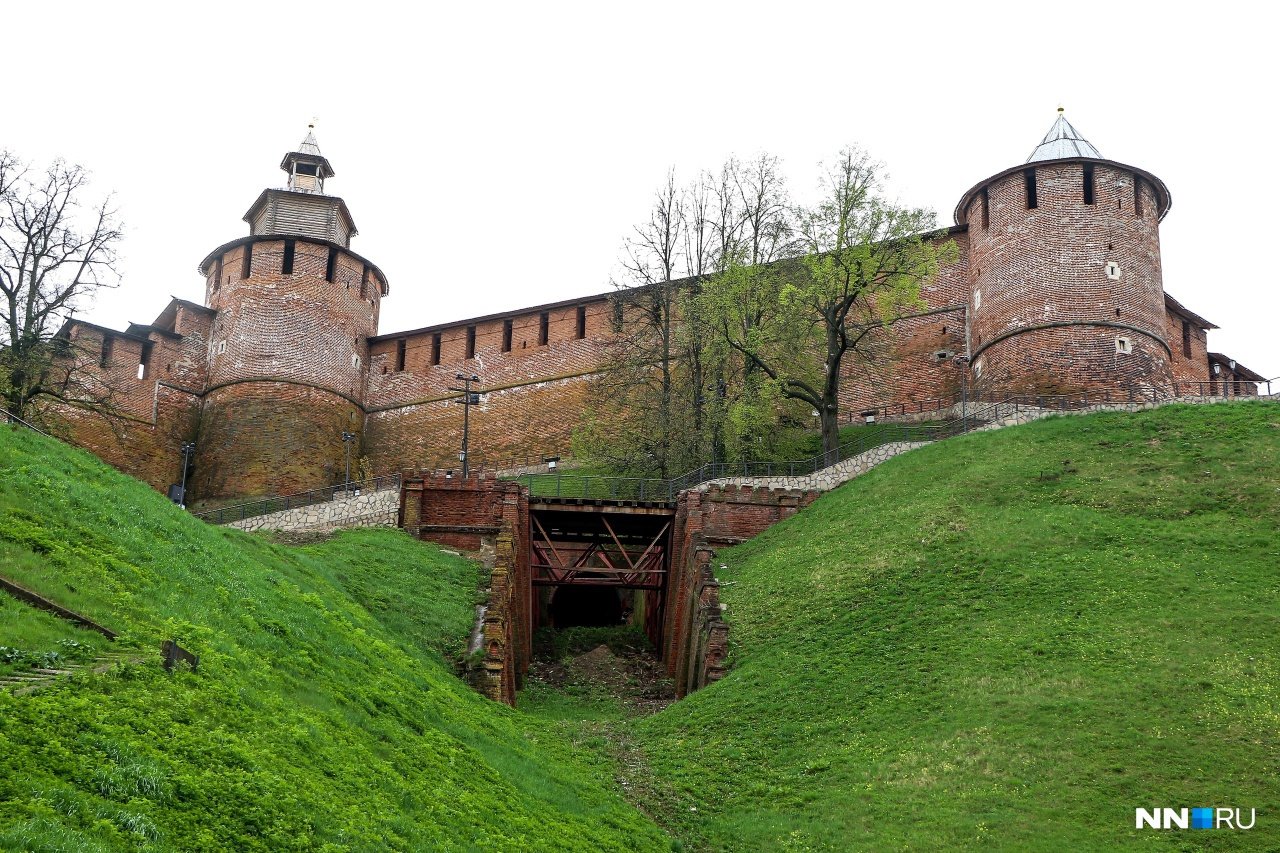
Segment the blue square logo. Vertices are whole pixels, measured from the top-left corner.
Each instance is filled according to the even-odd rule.
[[[1208,829],[1213,828],[1213,824],[1214,808],[1192,808],[1191,825],[1193,829]]]

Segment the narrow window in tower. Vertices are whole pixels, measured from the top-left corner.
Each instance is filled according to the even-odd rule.
[[[513,324],[513,320],[509,319],[504,321],[503,326],[503,332],[501,352],[510,352],[512,348]]]
[[[475,354],[476,334],[476,330],[475,326],[468,326],[466,330],[466,349],[465,358],[470,359],[474,358]]]
[[[543,312],[540,314],[539,325],[538,345],[547,345],[549,338],[549,312]]]
[[[989,196],[988,189],[984,188],[981,194],[981,225],[984,231],[989,228]]]
[[[220,255],[216,262],[213,280],[213,291],[215,292],[220,288],[222,273],[222,258]]]
[[[397,339],[396,360],[396,372],[401,372],[405,370],[406,353],[407,345],[406,339]]]
[[[149,342],[142,344],[137,376],[140,381],[149,378],[150,367],[150,363],[152,355],[153,343]]]
[[[1036,187],[1036,175],[1034,167],[1024,170],[1024,176],[1026,203],[1026,209],[1034,209],[1038,207]]]
[[[100,366],[104,368],[109,367],[113,348],[114,340],[111,335],[103,335],[100,359]]]
[[[611,328],[614,333],[620,333],[623,327],[625,318],[623,305],[620,300],[613,300],[611,308]]]
[[[1093,164],[1084,164],[1083,169],[1083,192],[1084,204],[1089,205],[1094,204],[1094,192],[1095,188],[1094,179],[1094,168]]]
[[[580,339],[585,338],[586,332],[586,306],[578,306],[576,310],[576,323],[575,338]]]
[[[282,267],[281,274],[292,274],[294,265],[295,247],[295,240],[284,240],[284,246]]]
[[[1191,358],[1191,329],[1190,324],[1185,318],[1182,322],[1182,344],[1183,354],[1185,358]]]
[[[325,278],[327,282],[333,282],[335,277],[337,257],[337,250],[333,247],[329,247],[326,269]]]
[[[440,364],[441,354],[441,333],[435,333],[432,338],[431,359],[431,365],[436,366]]]
[[[360,296],[362,300],[368,298],[369,267],[366,265],[362,269]]]
[[[248,279],[252,272],[252,243],[247,243],[244,247],[242,258],[242,262],[241,279]]]
[[[1134,202],[1134,208],[1135,216],[1141,218],[1143,215],[1141,180],[1136,173],[1133,176]]]

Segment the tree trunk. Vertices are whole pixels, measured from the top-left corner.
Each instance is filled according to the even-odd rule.
[[[836,452],[840,446],[839,437],[838,405],[836,397],[829,393],[824,395],[823,405],[820,411],[820,418],[824,459],[827,466],[839,461]]]

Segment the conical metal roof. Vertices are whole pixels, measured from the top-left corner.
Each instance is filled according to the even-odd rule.
[[[309,128],[309,132],[297,149],[297,152],[311,155],[319,157],[323,156],[318,146],[313,130]]]
[[[1078,157],[1104,159],[1100,152],[1090,143],[1082,137],[1079,133],[1065,118],[1062,107],[1058,109],[1059,114],[1055,122],[1040,144],[1036,147],[1025,162],[1029,163],[1033,162]]]

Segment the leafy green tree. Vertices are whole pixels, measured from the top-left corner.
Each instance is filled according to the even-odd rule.
[[[725,269],[703,284],[697,310],[727,356],[739,360],[744,383],[754,398],[772,402],[761,389],[764,376],[778,397],[806,404],[819,415],[824,454],[838,447],[838,407],[842,372],[847,357],[869,357],[871,344],[887,336],[895,320],[921,306],[920,286],[936,277],[941,265],[953,261],[957,251],[953,243],[934,239],[937,218],[931,209],[903,207],[883,197],[883,167],[857,148],[846,148],[823,174],[821,199],[813,206],[793,209],[789,220],[802,254],[782,261],[761,263],[742,251],[731,257]]]

